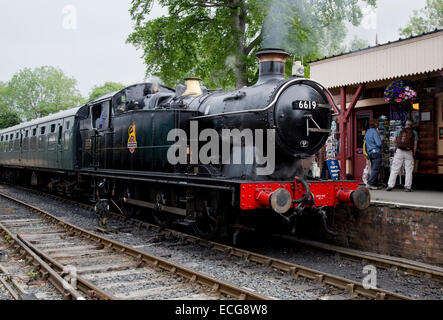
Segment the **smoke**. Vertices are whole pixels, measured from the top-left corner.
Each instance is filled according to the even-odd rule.
[[[160,86],[158,85],[164,85],[164,84],[161,78],[160,78],[156,76],[151,75],[145,79],[146,82],[151,83],[154,85]]]
[[[306,43],[306,39],[302,39],[305,41],[300,41],[300,34],[306,26],[312,26],[311,20],[312,16],[311,9],[304,0],[273,0],[270,5],[263,27],[263,48],[282,48],[288,51],[293,52],[297,51],[298,54],[305,54],[307,49],[302,43]],[[293,33],[295,29],[297,32]]]
[[[326,23],[323,20],[325,13],[324,5],[318,0],[270,0],[271,2],[263,26],[263,37],[262,48],[280,48],[284,49],[288,52],[297,56],[305,56],[319,51],[326,55],[333,51],[333,52],[341,50],[339,46],[346,35],[346,29],[343,21],[336,20],[340,13],[334,18],[335,13],[327,13],[329,19],[333,19],[333,23]],[[331,5],[330,10],[340,10]]]

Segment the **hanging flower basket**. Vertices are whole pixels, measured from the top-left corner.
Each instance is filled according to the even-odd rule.
[[[417,97],[417,92],[413,88],[412,82],[405,80],[399,80],[392,83],[385,89],[384,96],[386,102],[396,105],[400,107],[411,107]]]

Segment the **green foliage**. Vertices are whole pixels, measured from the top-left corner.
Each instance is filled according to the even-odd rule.
[[[21,120],[18,114],[7,110],[5,111],[0,111],[0,129],[2,129],[10,127],[17,125],[21,123]]]
[[[28,272],[28,276],[32,278],[36,278],[38,275],[38,273],[33,270],[31,270]]]
[[[9,243],[11,243],[12,239],[12,237],[8,234],[5,235],[5,240]]]
[[[48,66],[44,66],[33,70],[26,68],[16,73],[8,83],[4,101],[10,111],[16,112],[23,118],[27,120],[48,115],[55,112],[77,106],[83,103],[84,100],[76,87],[77,81],[73,78],[68,77],[58,68]]]
[[[127,41],[143,51],[143,55],[146,65],[146,75],[157,75],[170,86],[176,86],[185,76],[192,75],[202,78],[205,85],[212,88],[219,87],[230,89],[253,83],[257,78],[258,65],[254,55],[264,44],[274,44],[277,35],[282,42],[279,46],[294,54],[295,58],[307,61],[311,58],[320,57],[341,49],[340,45],[346,36],[345,22],[350,22],[355,25],[359,24],[362,18],[362,12],[357,0],[312,0],[303,2],[296,0],[212,0],[208,1],[194,0],[158,0],[159,5],[168,9],[168,15],[153,19],[149,18],[154,0],[132,0],[130,14],[135,23],[134,29]],[[375,6],[376,0],[363,0],[367,4]]]
[[[409,37],[413,35],[417,35],[428,32],[432,31],[437,28],[443,28],[443,2],[440,0],[427,0],[426,5],[423,9],[419,10],[414,10],[412,15],[407,26],[399,30],[401,36],[405,37]]]
[[[122,89],[126,86],[120,83],[112,82],[106,82],[104,85],[100,86],[94,86],[89,96],[89,101],[94,100],[108,93],[121,90]]]
[[[361,39],[356,36],[355,36],[351,42],[349,46],[349,50],[347,51],[352,51],[369,47],[370,45],[368,41],[364,39]]]
[[[13,126],[18,124],[22,121],[21,120],[17,112],[10,109],[7,104],[8,99],[8,95],[9,89],[8,91],[7,83],[0,82],[0,129],[1,129]]]

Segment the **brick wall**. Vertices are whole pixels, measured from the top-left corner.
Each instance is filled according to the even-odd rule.
[[[371,205],[366,211],[360,211],[348,208],[336,209],[334,220],[330,217],[328,224],[333,231],[340,233],[335,239],[324,232],[318,225],[309,232],[305,229],[304,236],[310,239],[324,241],[340,246],[394,256],[435,264],[443,266],[443,211],[412,208],[407,207],[399,208],[376,205]]]

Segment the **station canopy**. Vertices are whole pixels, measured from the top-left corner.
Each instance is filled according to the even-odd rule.
[[[348,53],[319,60],[310,62],[311,72],[311,79],[318,81],[329,89],[338,87],[349,86],[385,80],[437,71],[443,69],[443,29],[439,29],[422,35],[359,50]]]

